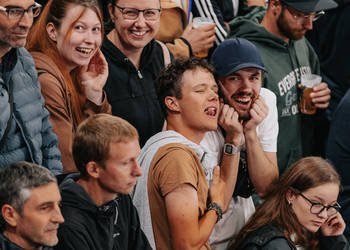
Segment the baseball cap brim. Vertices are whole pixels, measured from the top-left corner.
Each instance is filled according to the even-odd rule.
[[[335,1],[331,0],[322,0],[314,1],[306,0],[302,1],[288,0],[282,0],[282,2],[301,12],[305,13],[318,12],[322,10],[326,10],[336,8],[338,5]]]
[[[220,72],[220,70],[217,71],[218,75],[221,77],[225,77],[230,75],[239,70],[247,68],[257,68],[262,70],[266,72],[267,72],[265,68],[260,65],[252,63],[244,63],[237,65],[229,70],[228,72]]]

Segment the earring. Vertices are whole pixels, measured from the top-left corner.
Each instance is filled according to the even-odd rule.
[[[290,206],[291,205],[291,201],[288,200],[288,205]]]

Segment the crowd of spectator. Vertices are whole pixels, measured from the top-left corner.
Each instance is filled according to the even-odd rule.
[[[161,249],[266,250],[270,249],[293,250],[350,250],[350,193],[347,166],[350,150],[349,116],[350,98],[346,73],[348,50],[345,41],[349,34],[346,29],[349,0],[331,0],[136,0],[0,0],[0,250],[47,250],[51,249],[68,250]],[[319,74],[321,79],[312,86],[305,87],[305,78]],[[193,22],[194,18],[205,18],[211,22],[199,27]],[[305,112],[302,102],[306,100],[313,112]]]

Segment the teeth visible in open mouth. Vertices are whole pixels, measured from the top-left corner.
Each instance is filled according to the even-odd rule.
[[[250,96],[237,96],[233,98],[235,99],[234,100],[239,103],[246,104],[249,102],[250,102],[251,98]]]
[[[84,48],[76,48],[77,51],[85,54],[90,54],[93,50],[94,49]]]
[[[136,32],[138,31],[133,31],[132,33],[138,36],[142,36],[147,33],[145,32],[147,31],[143,31],[141,32],[142,31]]]
[[[210,116],[215,116],[217,111],[218,110],[214,107],[210,107],[205,109],[205,113]]]

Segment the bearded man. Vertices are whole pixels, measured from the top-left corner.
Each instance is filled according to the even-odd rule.
[[[314,87],[311,96],[312,101],[318,109],[316,115],[305,115],[300,113],[298,102],[302,92],[300,88],[301,76],[309,74],[320,74],[320,66],[318,58],[310,44],[304,37],[305,33],[312,28],[312,23],[322,15],[324,10],[338,6],[333,0],[270,0],[267,10],[257,7],[249,15],[238,18],[230,24],[231,35],[244,38],[254,43],[260,52],[267,72],[264,77],[262,86],[270,90],[276,94],[280,132],[278,136],[277,151],[278,166],[281,174],[292,163],[304,156],[323,154],[323,143],[325,136],[316,135],[316,130],[321,126],[319,121],[323,121],[322,114],[324,109],[328,107],[330,98],[330,91],[326,83],[322,82]]]
[[[229,202],[228,211],[223,215],[223,219],[216,224],[209,240],[211,249],[216,250],[226,249],[229,242],[235,238],[240,230],[255,210],[251,194],[243,194],[237,191],[240,176],[238,168],[242,168],[241,164],[247,163],[246,166],[251,182],[259,196],[264,197],[272,190],[273,184],[278,178],[278,171],[276,155],[278,129],[276,97],[271,91],[262,87],[262,79],[265,68],[258,50],[251,42],[242,38],[232,38],[224,41],[215,50],[211,58],[211,62],[215,68],[220,88],[221,112],[219,119],[220,126],[217,130],[208,132],[200,144],[208,150],[208,158],[212,159],[211,165],[217,165],[226,155],[234,155],[240,158],[240,163],[231,165],[235,170],[234,180],[235,184],[235,190]],[[229,134],[233,135],[236,139],[232,142],[226,139]],[[231,119],[230,125],[224,120]]]

